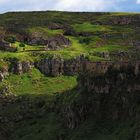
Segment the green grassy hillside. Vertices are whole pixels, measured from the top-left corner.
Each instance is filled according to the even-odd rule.
[[[100,62],[119,62],[124,63],[128,61],[139,62],[140,58],[140,13],[115,13],[69,12],[45,11],[43,12],[11,12],[3,14],[0,14],[0,109],[0,136],[4,134],[5,140],[139,140],[139,134],[138,139],[135,133],[139,128],[140,124],[139,117],[139,89],[134,93],[129,93],[129,90],[137,88],[139,85],[140,74],[136,75],[133,73],[129,72],[129,68],[125,72],[130,75],[123,75],[122,71],[115,80],[114,77],[118,71],[118,68],[110,77],[116,82],[119,78],[127,78],[115,90],[111,90],[109,94],[102,94],[88,93],[89,89],[84,87],[79,88],[80,83],[77,82],[77,78],[81,73],[75,72],[79,67],[83,69],[85,65],[79,66],[84,56],[84,62],[97,62],[97,67],[100,66]],[[134,109],[137,118],[131,117],[128,119],[118,120],[104,119],[102,118],[96,119],[95,114],[98,113],[98,105],[103,102],[104,103],[103,107],[109,104],[110,106],[103,111],[104,115],[106,118],[106,113],[115,103],[120,107],[114,114],[120,112],[121,115],[129,112],[122,111],[126,106],[126,110],[130,107],[132,110],[129,110],[132,116]],[[85,79],[82,84],[84,83],[88,85],[93,84],[97,80],[97,83],[102,81],[102,75],[97,79],[92,77],[97,75],[91,75],[92,81],[87,82]],[[108,81],[108,77],[103,77],[103,80],[113,87],[112,81]],[[29,62],[33,64],[33,68],[27,70],[25,69],[30,66],[24,62]],[[123,86],[131,84],[133,88],[123,89]],[[58,74],[58,76],[49,74],[48,70]],[[85,71],[83,79],[90,78]],[[109,103],[112,102],[112,96],[115,102],[110,105]],[[101,67],[105,69],[107,64],[106,64]],[[108,101],[104,100],[104,96],[107,97]],[[124,104],[119,102],[119,100],[123,100]],[[134,85],[130,81],[136,81]],[[38,64],[42,64],[39,68]],[[133,102],[129,103],[133,98]],[[83,114],[84,118],[80,118]],[[139,71],[139,66],[136,70]],[[129,97],[126,98],[126,93]]]

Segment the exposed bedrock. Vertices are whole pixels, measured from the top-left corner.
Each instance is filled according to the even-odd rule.
[[[73,76],[74,75],[78,75],[81,73],[88,71],[92,72],[96,74],[101,73],[106,73],[111,66],[116,67],[114,68],[118,69],[122,66],[126,66],[130,65],[134,67],[135,68],[135,72],[136,74],[139,70],[140,61],[122,61],[118,62],[108,61],[92,62],[87,59],[82,55],[78,57],[72,59],[66,60],[60,57],[55,57],[55,56],[48,58],[43,59],[36,62],[26,61],[20,61],[16,59],[10,60],[9,65],[9,66],[0,70],[0,80],[2,81],[6,75],[10,72],[17,74],[22,74],[28,72],[30,72],[32,69],[34,67],[40,70],[40,72],[48,76],[52,76],[67,75]]]
[[[8,69],[6,68],[2,68],[4,69],[0,69],[0,81],[1,83],[8,74]]]
[[[81,56],[71,59],[67,60],[63,59],[60,57],[55,57],[55,56],[48,58],[46,58],[36,62],[26,61],[20,61],[16,59],[10,60],[9,65],[9,66],[0,70],[1,76],[2,77],[5,77],[2,75],[7,75],[8,72],[12,72],[16,74],[22,74],[30,71],[34,67],[38,69],[44,74],[50,76],[69,75],[78,75],[83,72],[88,71],[95,73],[106,73],[111,66],[112,66],[118,69],[122,66],[126,66],[131,65],[135,68],[135,73],[137,73],[139,69],[140,61],[122,61],[118,62],[108,61],[92,62],[87,59],[82,55]],[[0,78],[2,79],[4,78]]]
[[[78,81],[78,88],[80,92],[80,97],[82,97],[80,101],[74,101],[74,102],[67,105],[61,105],[61,111],[63,118],[64,116],[65,124],[66,126],[72,129],[78,127],[81,122],[87,119],[87,117],[92,115],[93,119],[100,120],[121,121],[135,120],[135,121],[139,119],[140,115],[139,109],[140,105],[140,94],[139,96],[140,90],[140,62],[138,65],[133,63],[128,63],[124,64],[118,63],[120,64],[113,64],[109,66],[107,70],[102,73],[99,72],[100,67],[96,72],[95,74],[95,71],[88,70],[84,73],[79,76]],[[139,129],[136,129],[136,140],[139,138]],[[95,66],[99,65],[101,64],[95,64],[97,65]]]
[[[43,59],[35,64],[38,69],[43,73],[46,75],[56,76],[59,75],[63,74],[66,75],[77,75],[82,72],[86,70],[94,72],[103,73],[105,73],[111,65],[115,65],[114,66],[119,68],[122,65],[134,65],[136,67],[138,66],[140,62],[138,61],[130,61],[132,62],[126,61],[127,62],[123,61],[119,62],[108,61],[94,62],[88,61],[84,56],[80,56],[74,59],[66,60],[65,60],[61,58],[51,58]]]
[[[62,75],[60,74],[69,75],[75,75],[79,73],[83,68],[81,67],[83,67],[83,63],[86,59],[82,56],[80,56],[74,59],[66,60],[65,60],[61,58],[52,58],[54,57],[50,58],[42,59],[42,60],[36,63],[36,67],[43,73],[46,75],[55,76]]]
[[[13,47],[10,43],[4,41],[0,41],[0,50],[6,51],[15,52],[17,51],[17,48]]]
[[[18,61],[14,61],[12,62],[11,63],[11,68],[10,66],[9,71],[14,73],[17,74],[22,74],[28,72],[34,67],[34,63],[29,61],[21,61],[23,62]]]
[[[109,17],[109,20],[108,21],[104,21],[103,23],[109,25],[131,25],[140,26],[139,22],[140,18],[140,15],[126,16],[128,15],[124,16],[115,16]]]
[[[37,33],[35,33],[31,35],[27,35],[20,37],[20,40],[25,42],[30,45],[41,45],[46,46],[46,49],[51,50],[58,50],[62,48],[67,47],[71,44],[71,41],[67,38],[64,36],[60,34],[55,35],[51,37],[43,37],[41,33],[39,35],[38,31]]]

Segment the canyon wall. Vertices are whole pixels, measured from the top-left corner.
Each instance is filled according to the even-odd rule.
[[[138,121],[139,123],[140,114],[139,110],[140,106],[140,94],[139,96],[140,90],[140,62],[115,62],[117,63],[109,62],[101,62],[97,63],[89,62],[91,63],[86,63],[85,72],[81,74],[78,78],[78,93],[74,93],[76,97],[79,96],[78,100],[71,101],[72,99],[65,104],[61,103],[62,110],[61,111],[65,121],[65,125],[72,129],[78,128],[81,123],[85,121],[92,116],[93,120],[102,121],[106,121],[114,122],[116,121],[121,122],[130,121],[134,120],[134,125],[136,122],[136,127],[134,130],[134,140],[138,140],[140,138],[139,131],[140,133]]]
[[[20,61],[17,59],[12,59],[9,61],[8,62],[9,64],[7,68],[3,68],[1,71],[1,73],[6,73],[11,72],[17,74],[22,74],[28,72],[32,70],[32,68],[36,68],[40,70],[40,72],[48,76],[52,76],[67,75],[73,76],[74,75],[78,75],[81,73],[88,71],[88,72],[92,72],[98,74],[102,73],[106,73],[110,67],[115,67],[113,68],[119,69],[123,66],[128,66],[130,65],[134,67],[135,69],[135,74],[137,74],[139,70],[140,61],[137,60],[133,61],[116,61],[118,62],[112,61],[95,61],[97,62],[90,61],[82,55],[73,59],[65,60],[60,57],[55,57],[45,58],[35,62],[29,61]]]

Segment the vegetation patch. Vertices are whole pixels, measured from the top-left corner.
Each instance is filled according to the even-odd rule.
[[[9,84],[13,89],[14,94],[19,95],[36,95],[45,94],[49,94],[51,95],[55,93],[60,93],[69,90],[73,88],[77,85],[77,82],[76,77],[68,76],[51,77],[47,77],[40,73],[42,72],[38,71],[40,70],[34,69],[29,73],[28,73],[20,75],[10,74],[11,75],[7,77],[4,82],[7,81]]]

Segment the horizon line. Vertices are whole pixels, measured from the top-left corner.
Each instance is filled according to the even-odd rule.
[[[0,12],[0,14],[13,13],[25,13],[30,12],[28,13],[35,12],[60,12],[75,13],[132,13],[137,14],[135,13],[140,14],[140,12],[130,11],[80,11],[70,10],[72,11],[64,10],[32,10],[34,11],[30,10],[16,10],[14,11]]]

